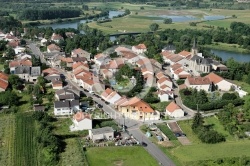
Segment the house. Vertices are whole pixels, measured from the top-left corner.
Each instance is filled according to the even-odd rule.
[[[206,58],[201,57],[197,55],[194,55],[190,60],[189,65],[190,69],[194,70],[201,73],[210,73],[211,71],[211,65],[213,61],[212,59]]]
[[[100,70],[100,73],[104,79],[109,79],[113,77],[113,73],[107,69],[104,69]]]
[[[150,59],[151,64],[155,67],[159,69],[162,69],[162,64],[158,62],[158,61],[154,59]]]
[[[157,84],[158,88],[162,86],[162,85],[166,85],[170,88],[172,89],[173,88],[173,84],[171,80],[166,76],[161,78],[157,81]]]
[[[185,83],[184,83],[187,88],[193,88],[199,90],[197,91],[203,90],[207,91],[211,91],[211,82],[209,78],[203,77],[197,76],[199,77],[188,77],[185,79]]]
[[[176,63],[170,66],[170,71],[172,74],[173,75],[175,70],[180,69],[178,68],[182,68],[182,65],[178,63]]]
[[[32,56],[28,54],[24,53],[19,53],[21,54],[16,55],[16,59],[20,60],[27,59],[32,59]]]
[[[143,76],[147,74],[155,75],[154,74],[154,72],[152,68],[151,69],[148,67],[146,68],[142,68],[141,71]]]
[[[112,127],[105,127],[101,128],[89,130],[89,138],[94,142],[98,140],[98,141],[101,140],[110,140],[114,139],[114,131]]]
[[[160,118],[160,114],[159,112],[152,109],[149,104],[145,102],[139,98],[138,97],[134,97],[123,103],[119,105],[118,106],[118,111],[120,112],[126,117],[133,119],[142,121],[151,120],[159,120]]]
[[[13,71],[10,72],[13,74],[15,74],[19,76],[20,79],[21,77],[21,79],[26,81],[27,82],[36,82],[37,79],[41,74],[40,66],[35,67],[25,66],[20,66],[16,67]]]
[[[54,115],[58,116],[61,115],[72,115],[74,111],[75,112],[78,112],[80,110],[79,105],[79,100],[75,100],[69,101],[70,100],[66,100],[62,101],[55,101],[54,104]]]
[[[67,87],[64,88],[59,90],[58,89],[55,93],[55,100],[61,101],[66,100],[68,100],[73,101],[71,100],[79,99],[79,95],[80,96],[78,92],[78,94],[74,91],[71,89]]]
[[[78,112],[73,116],[72,123],[73,121],[73,125],[71,127],[70,125],[70,130],[73,131],[89,130],[92,129],[92,120],[91,115],[83,112]]]
[[[140,57],[131,51],[122,51],[120,52],[123,57],[123,59],[124,57],[126,61],[131,64],[135,64],[140,58]]]
[[[141,54],[147,51],[147,46],[146,48],[145,44],[139,44],[135,46],[132,46],[132,51],[138,54]]]
[[[47,42],[48,42],[47,39],[43,38],[40,43],[41,46],[46,46]]]
[[[159,87],[158,88],[159,90],[166,91],[171,91],[173,89],[168,86],[164,84]]]
[[[108,88],[101,94],[101,98],[102,98],[106,101],[112,104],[113,104],[121,98],[121,97],[117,92],[112,90],[113,89]]]
[[[20,53],[22,53],[27,49],[24,47],[16,46],[14,49],[16,55]]]
[[[165,46],[162,50],[162,52],[166,51],[170,52],[175,53],[176,49],[174,45],[167,45],[169,46]]]
[[[51,44],[47,46],[47,51],[48,53],[55,52],[60,52],[61,50],[62,49],[58,46],[54,44]]]
[[[182,79],[186,79],[186,78],[191,76],[192,75],[181,68],[180,68],[176,70],[175,70],[173,75],[175,80]]]
[[[184,117],[184,112],[174,101],[170,103],[166,108],[166,115],[167,115],[174,118],[179,118]]]
[[[55,89],[62,89],[63,87],[63,82],[59,79],[55,79],[51,81],[52,83],[52,88]]]
[[[192,55],[192,53],[184,50],[179,53],[177,54],[187,59],[191,59],[190,58]]]
[[[104,54],[99,54],[95,55],[93,60],[97,66],[105,65],[108,64],[111,59],[110,58],[110,57]]]
[[[9,76],[1,71],[0,72],[0,92],[5,91],[7,90],[5,89],[7,89],[9,84],[8,83],[8,78]]]
[[[9,62],[10,73],[13,74],[14,74],[14,72],[18,66],[23,66],[32,67],[32,63],[31,60],[27,59],[22,59],[20,60],[14,60]]]
[[[204,78],[208,78],[213,85],[217,86],[217,89],[223,91],[229,91],[231,89],[236,89],[237,86],[236,85],[229,82],[224,79],[216,74],[212,72],[211,73],[205,76]]]
[[[53,41],[57,43],[61,42],[60,41],[60,40],[64,40],[64,39],[61,35],[54,33],[53,32],[51,39],[51,41]]]
[[[38,105],[34,104],[33,106],[33,110],[36,111],[45,111],[45,106],[41,105]]]
[[[81,49],[82,48],[77,48],[79,49],[75,49],[71,51],[71,57],[81,57],[82,58],[83,57],[87,59],[87,60],[91,60],[90,59],[91,54],[90,53],[86,51]]]
[[[163,72],[158,72],[156,75],[156,77],[158,80],[162,78],[162,77],[166,77]]]
[[[101,65],[100,68],[101,70],[106,69],[107,69],[113,73],[113,74],[117,72],[121,67],[125,65],[125,60],[122,58],[117,58],[113,60],[112,60],[107,64]]]
[[[77,62],[86,62],[87,64],[87,59],[84,57],[72,57],[72,59],[74,63]]]
[[[161,102],[168,101],[171,99],[174,99],[174,95],[173,91],[165,91],[161,90],[157,92],[159,98]]]
[[[73,38],[76,34],[73,32],[65,32],[65,36],[68,38]]]
[[[74,62],[72,66],[73,72],[78,70],[82,69],[86,71],[89,71],[89,68],[88,63],[82,62]]]
[[[72,67],[73,65],[73,59],[69,57],[62,57],[61,59],[61,63],[62,62],[66,63],[66,67]],[[62,66],[61,65],[61,67],[62,67]]]

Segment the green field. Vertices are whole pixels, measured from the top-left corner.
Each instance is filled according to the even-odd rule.
[[[17,114],[19,115],[16,115],[15,133],[14,144],[14,152],[13,157],[14,155],[13,161],[13,165],[23,166],[32,165],[39,165],[38,153],[38,149],[37,144],[35,139],[36,139],[35,123],[31,116],[29,115],[21,114]]]
[[[13,142],[14,138],[15,124],[15,116],[13,115],[0,115],[0,153],[0,165],[4,165],[8,166],[12,165],[13,160],[14,146]]]
[[[180,29],[190,28],[193,29],[210,29],[206,26],[210,25],[216,27],[218,26],[221,27],[229,28],[231,22],[235,21],[247,23],[250,23],[250,10],[238,10],[216,9],[207,9],[177,10],[173,10],[168,7],[163,7],[159,8],[152,5],[132,4],[126,3],[110,2],[108,3],[88,3],[89,7],[93,7],[106,8],[115,10],[128,9],[132,12],[130,15],[123,18],[116,18],[109,22],[98,24],[95,22],[88,23],[89,26],[93,28],[97,28],[107,33],[133,32],[145,32],[149,31],[149,25],[155,22],[159,24],[161,29],[171,28]],[[163,24],[163,19],[161,15],[187,16],[194,16],[198,18],[202,18],[203,16],[207,16],[220,15],[228,17],[227,19],[211,21],[207,21],[199,23],[195,26],[190,26],[188,22],[199,22],[202,20],[193,21],[181,22],[170,24]],[[238,18],[230,18],[234,13]],[[139,9],[143,6],[144,10]]]
[[[35,165],[39,165],[38,150],[38,149],[35,138],[35,126],[36,126],[33,120],[29,115],[17,114],[16,116],[12,115],[1,115],[0,118],[0,140],[1,144],[0,149],[0,165],[13,166],[11,165],[22,166]]]
[[[179,121],[178,123],[181,128],[183,131],[187,136],[192,143],[191,145],[185,146],[180,145],[173,148],[172,149],[164,150],[166,154],[171,155],[172,158],[179,161],[181,164],[179,165],[189,165],[193,162],[197,162],[203,160],[215,160],[223,158],[240,157],[247,156],[245,157],[250,157],[250,152],[248,148],[245,147],[250,147],[250,141],[248,140],[237,140],[230,136],[227,131],[225,131],[223,127],[215,117],[210,117],[205,120],[206,125],[207,124],[214,124],[213,128],[217,131],[221,133],[226,135],[226,137],[227,141],[223,143],[213,144],[207,144],[201,143],[201,142],[198,138],[193,132],[191,128],[192,122],[191,120],[187,121]]]
[[[158,165],[156,161],[143,147],[135,146],[133,147],[98,147],[88,148],[86,154],[87,154],[87,158],[90,165],[91,166],[154,166]]]

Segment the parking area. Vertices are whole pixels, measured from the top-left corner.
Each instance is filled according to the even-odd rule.
[[[167,124],[171,130],[175,135],[179,141],[182,145],[189,145],[191,144],[190,140],[186,137],[185,133],[183,133],[183,132],[179,126],[177,122],[172,122]]]

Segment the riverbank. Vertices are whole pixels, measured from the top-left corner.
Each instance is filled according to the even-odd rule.
[[[214,43],[210,45],[205,45],[206,48],[218,50],[233,52],[245,54],[249,54],[250,52],[250,50],[245,49],[240,47],[239,45],[235,44],[218,43],[217,43]]]

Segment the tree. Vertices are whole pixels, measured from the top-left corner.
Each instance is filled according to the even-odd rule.
[[[6,51],[6,58],[11,59],[13,59],[14,55],[15,57],[15,52],[13,48],[9,47],[8,47]]]
[[[34,87],[33,93],[35,96],[39,96],[41,93],[41,89],[40,85],[36,84]]]
[[[61,68],[65,69],[67,67],[67,63],[63,61],[61,61],[60,64]]]
[[[157,31],[159,29],[159,25],[156,23],[152,23],[149,27],[151,31]]]
[[[203,119],[202,116],[199,111],[195,114],[193,121],[192,128],[194,130],[194,132],[197,128],[202,127],[203,123]]]
[[[15,89],[22,84],[22,82],[20,78],[16,75],[13,75],[13,74],[9,76],[8,81],[12,87],[12,88],[16,88]]]
[[[165,18],[163,22],[165,24],[171,24],[172,23],[172,19],[170,18]]]
[[[86,11],[90,10],[89,9],[88,5],[82,5],[82,9]]]

